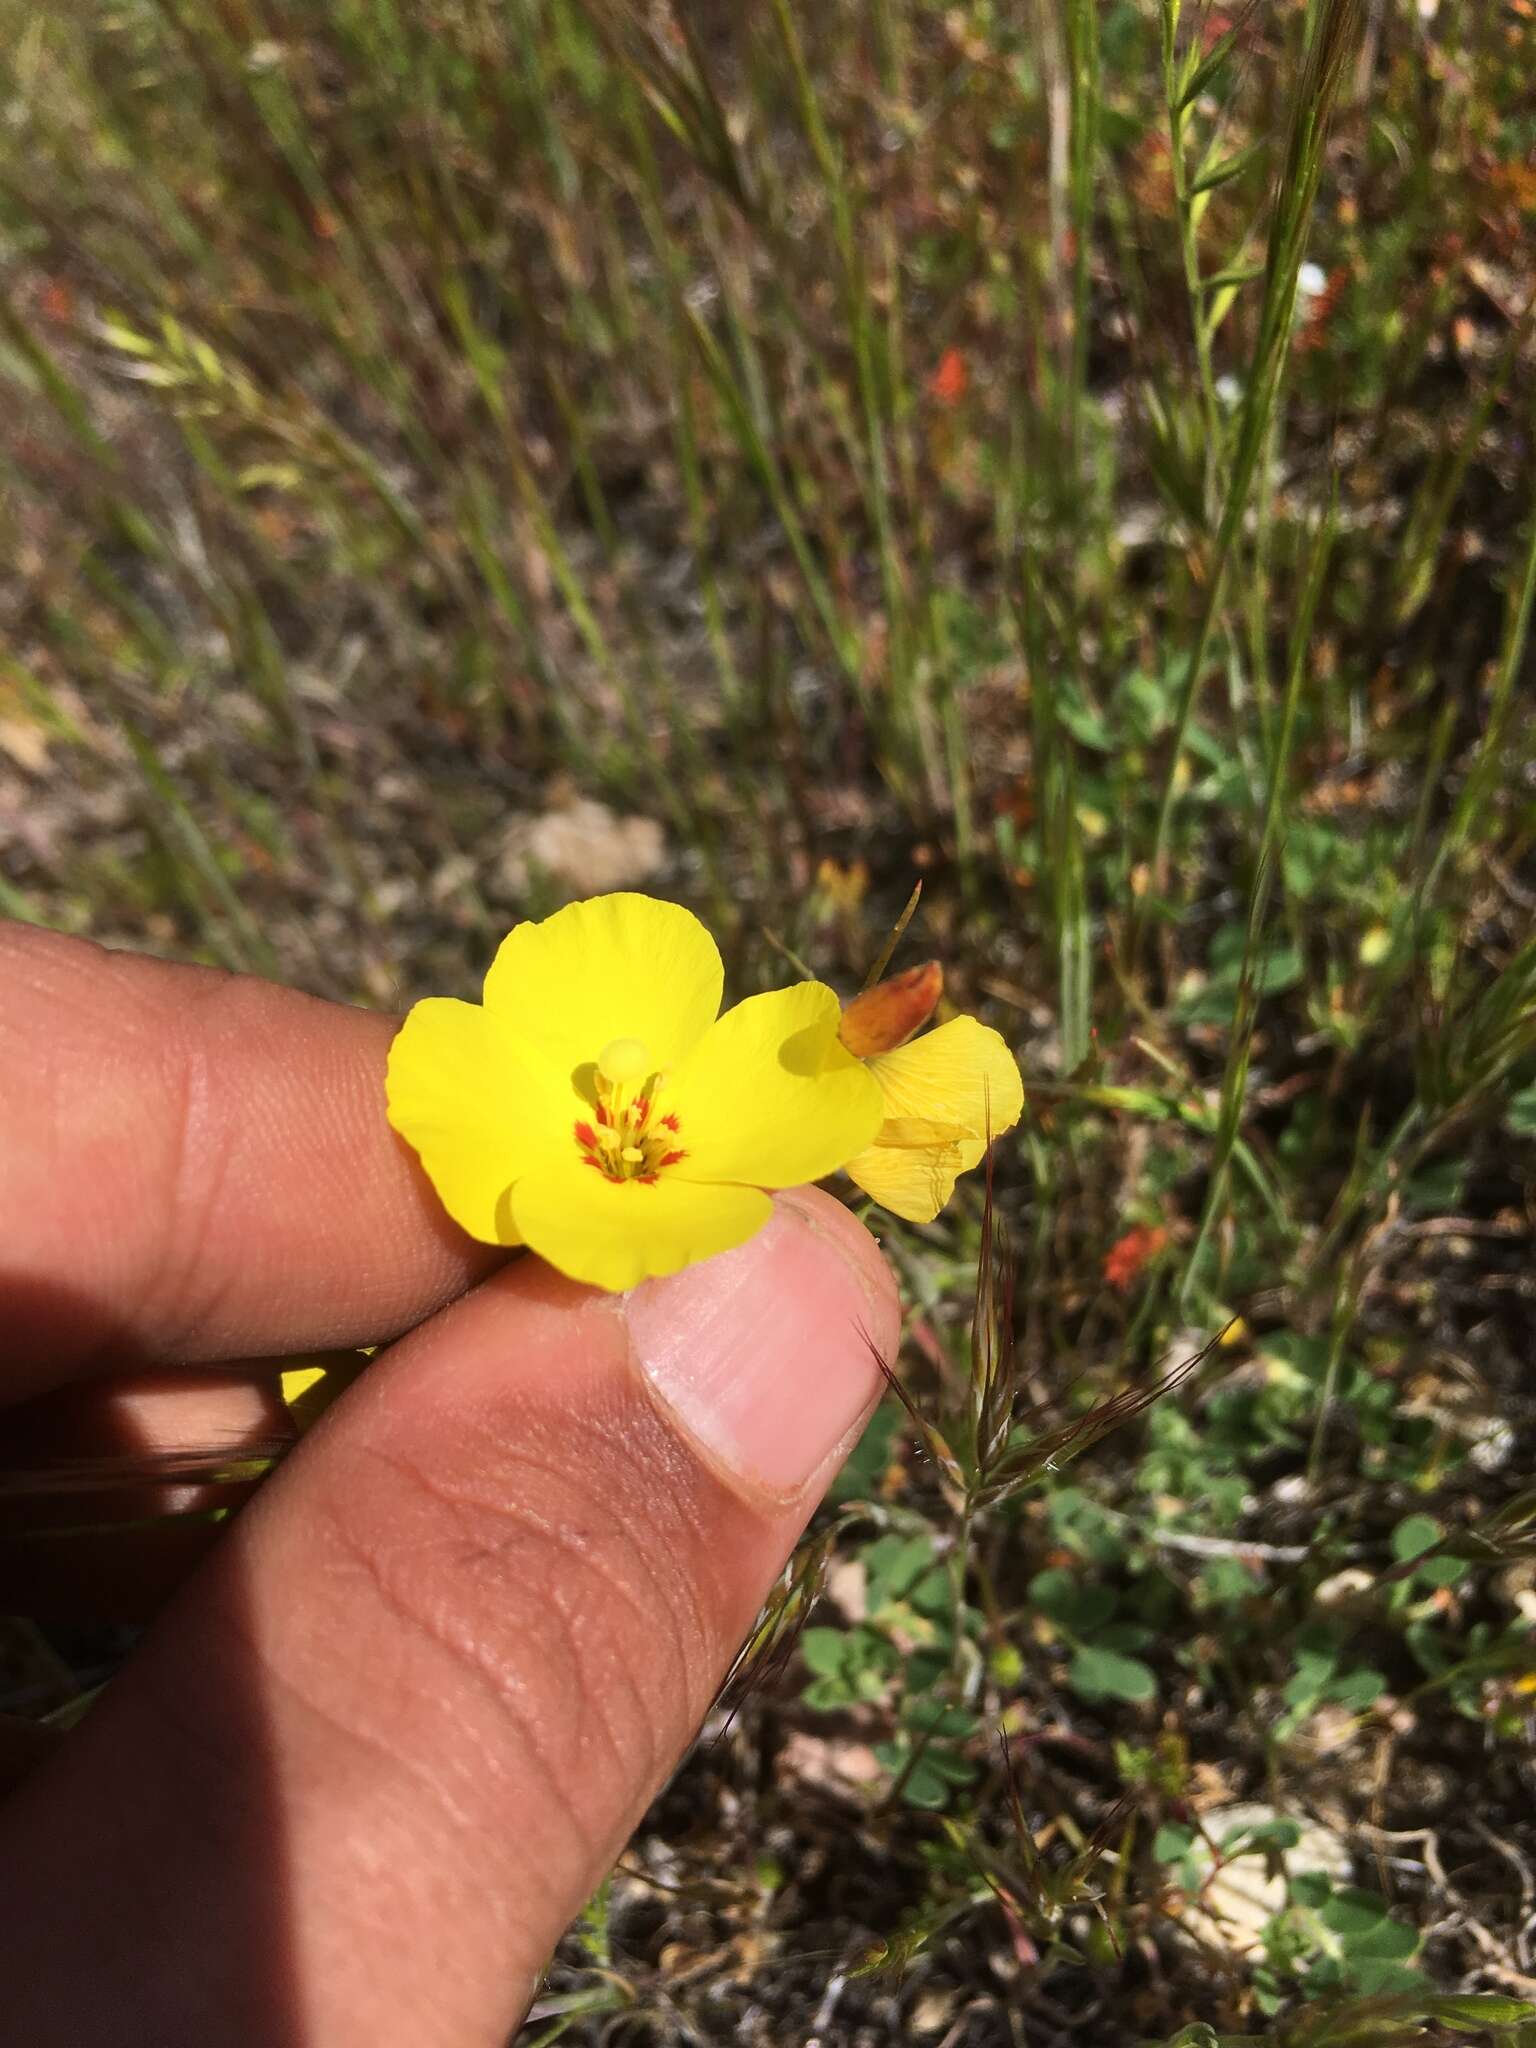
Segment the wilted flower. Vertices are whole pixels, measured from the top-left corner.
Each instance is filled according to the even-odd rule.
[[[840,1035],[845,1047],[860,1056],[881,1087],[885,1115],[872,1144],[847,1162],[849,1176],[884,1207],[911,1221],[930,1221],[949,1200],[958,1175],[978,1165],[991,1141],[1017,1123],[1024,1103],[1019,1066],[999,1033],[969,1016],[959,1016],[906,1043],[930,1017],[942,991],[942,970],[932,961],[863,992],[844,1011]]]

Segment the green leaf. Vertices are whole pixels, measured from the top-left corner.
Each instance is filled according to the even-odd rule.
[[[1492,1993],[1438,1995],[1425,2000],[1422,2017],[1452,2024],[1467,2024],[1480,2027],[1511,2026],[1536,2017],[1536,2004]]]
[[[1157,1641],[1157,1631],[1143,1623],[1117,1620],[1091,1630],[1096,1647],[1133,1655],[1150,1647]]]
[[[158,353],[158,345],[137,332],[119,314],[108,312],[102,316],[99,325],[105,336],[118,349],[142,358],[152,358]]]
[[[846,1683],[839,1677],[820,1677],[812,1680],[804,1689],[801,1695],[803,1703],[814,1710],[834,1712],[855,1704],[854,1696]]]
[[[1057,701],[1057,711],[1062,724],[1080,744],[1105,753],[1111,753],[1117,744],[1115,735],[1101,715],[1062,691]]]
[[[1192,1847],[1196,1838],[1194,1831],[1181,1825],[1164,1822],[1156,1831],[1152,1847],[1152,1853],[1155,1860],[1161,1863],[1178,1862]]]
[[[1430,1557],[1418,1567],[1416,1575],[1420,1581],[1433,1588],[1447,1588],[1456,1584],[1464,1577],[1468,1568],[1465,1560],[1449,1556]]]
[[[848,1640],[844,1631],[830,1627],[808,1626],[801,1633],[799,1645],[802,1657],[812,1671],[825,1677],[842,1673],[846,1661]]]
[[[939,1811],[948,1804],[951,1787],[933,1768],[929,1760],[925,1759],[917,1767],[907,1782],[902,1795],[906,1804],[925,1811]]]
[[[1392,1918],[1387,1902],[1378,1895],[1355,1886],[1336,1890],[1318,1913],[1323,1926],[1337,1935],[1352,1961],[1357,1958],[1403,1961],[1415,1953],[1420,1943],[1417,1931]]]
[[[910,1727],[935,1735],[950,1738],[968,1738],[976,1733],[979,1725],[977,1717],[967,1710],[929,1696],[908,1699],[903,1710],[903,1721]]]
[[[977,1767],[968,1759],[952,1750],[935,1746],[924,1758],[924,1762],[937,1776],[953,1786],[965,1785],[973,1782],[977,1775]]]
[[[1218,935],[1211,948],[1209,973],[1205,983],[1179,1002],[1181,1019],[1191,1023],[1229,1023],[1233,1016],[1242,975],[1242,933],[1233,925]],[[1253,969],[1254,985],[1259,996],[1277,996],[1297,987],[1304,979],[1304,963],[1295,948],[1277,945],[1262,956]]]
[[[1262,138],[1199,173],[1190,187],[1191,198],[1212,190],[1237,177],[1257,158],[1268,150],[1268,139]]]
[[[851,1977],[860,1978],[903,1969],[926,1946],[932,1930],[925,1926],[915,1926],[886,1939],[882,1939],[869,1949],[849,1973]]]
[[[1203,60],[1197,64],[1182,87],[1176,102],[1176,111],[1181,112],[1201,96],[1222,68],[1236,45],[1238,30],[1234,27],[1221,36]]]
[[[1085,1645],[1076,1652],[1070,1665],[1069,1682],[1082,1698],[1090,1700],[1111,1698],[1137,1704],[1148,1702],[1156,1696],[1157,1686],[1155,1675],[1149,1667],[1139,1660],[1108,1649]]]
[[[1269,1821],[1240,1824],[1229,1830],[1222,1840],[1221,1847],[1225,1855],[1244,1854],[1273,1849],[1283,1851],[1295,1847],[1301,1837],[1301,1826],[1292,1819],[1278,1817]]]
[[[1127,1544],[1119,1523],[1082,1488],[1072,1486],[1063,1488],[1050,1500],[1049,1511],[1052,1534],[1089,1563],[1108,1565],[1118,1562],[1125,1554]]]
[[[1200,279],[1201,290],[1212,292],[1230,288],[1234,289],[1264,277],[1267,269],[1267,264],[1258,263],[1230,267]]]
[[[1075,1574],[1060,1568],[1051,1568],[1037,1574],[1030,1582],[1027,1590],[1030,1603],[1050,1619],[1073,1633],[1082,1633],[1101,1625],[1116,1604],[1113,1592],[1101,1586],[1088,1587]]]
[[[1197,1608],[1201,1611],[1238,1606],[1252,1597],[1262,1582],[1258,1571],[1241,1558],[1215,1558],[1197,1575],[1195,1582]]]
[[[1392,1554],[1400,1562],[1407,1562],[1424,1554],[1440,1541],[1443,1533],[1439,1524],[1427,1514],[1413,1514],[1401,1521],[1393,1531],[1391,1539]]]
[[[1450,1668],[1453,1660],[1445,1644],[1440,1630],[1428,1621],[1420,1620],[1409,1625],[1404,1633],[1404,1640],[1427,1675],[1434,1679],[1443,1676]]]
[[[1380,1922],[1376,1927],[1357,1936],[1344,1938],[1345,1951],[1353,1968],[1363,1961],[1405,1963],[1416,1954],[1420,1945],[1419,1932],[1403,1922],[1388,1917]]]
[[[1372,1668],[1366,1667],[1354,1671],[1340,1673],[1327,1686],[1327,1697],[1356,1712],[1363,1712],[1374,1705],[1385,1689],[1385,1680],[1382,1674]]]
[[[928,1571],[933,1559],[932,1540],[924,1536],[906,1537],[890,1534],[881,1537],[864,1551],[867,1580],[867,1602],[872,1615],[890,1604],[908,1597],[917,1581]]]
[[[1505,1118],[1506,1127],[1514,1134],[1520,1136],[1536,1136],[1536,1082],[1512,1095],[1506,1107]]]
[[[934,1745],[913,1766],[902,1791],[904,1802],[926,1811],[938,1811],[947,1805],[952,1791],[957,1786],[972,1782],[977,1774],[975,1766],[951,1750]],[[894,1773],[900,1773],[908,1763],[911,1752],[904,1743],[880,1744],[874,1750],[878,1761]]]
[[[808,1705],[819,1710],[833,1710],[863,1701],[879,1701],[900,1660],[894,1647],[874,1631],[862,1626],[847,1631],[819,1626],[804,1629],[799,1646],[806,1665],[814,1675],[801,1696]]]
[[[1358,1958],[1351,1952],[1346,1959],[1348,1978],[1362,1994],[1372,1997],[1394,1994],[1412,1994],[1428,1988],[1421,1973],[1398,1961],[1367,1956]]]

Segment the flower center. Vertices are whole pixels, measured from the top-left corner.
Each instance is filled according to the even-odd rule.
[[[593,1070],[594,1108],[592,1121],[577,1120],[572,1129],[582,1161],[613,1181],[654,1185],[662,1169],[679,1163],[687,1154],[676,1142],[681,1127],[676,1113],[658,1113],[658,1099],[665,1076],[659,1071],[647,1047],[640,1040],[619,1037],[602,1048]]]

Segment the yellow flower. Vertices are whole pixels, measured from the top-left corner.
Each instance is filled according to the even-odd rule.
[[[959,1016],[907,1044],[902,1042],[931,1015],[943,986],[937,963],[928,963],[871,988],[847,1006],[839,1033],[844,1046],[861,1057],[880,1085],[885,1115],[872,1144],[847,1162],[849,1176],[884,1207],[910,1221],[931,1221],[949,1200],[958,1175],[978,1165],[990,1141],[1013,1126],[1022,1112],[1023,1090],[1017,1063],[1000,1034],[969,1016]]]
[[[393,1043],[386,1075],[389,1121],[414,1148],[450,1215],[477,1240],[528,1247],[573,1278],[616,1291],[670,1273],[748,1240],[771,1214],[766,1190],[816,1180],[865,1150],[881,1124],[882,1100],[876,1080],[838,1041],[840,1006],[832,990],[815,982],[753,997],[718,1017],[724,977],[718,949],[701,923],[682,907],[628,892],[573,903],[542,922],[521,923],[505,938],[485,979],[482,1005],[433,997],[414,1006]]]

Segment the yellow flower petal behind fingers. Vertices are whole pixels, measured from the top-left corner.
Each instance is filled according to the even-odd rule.
[[[880,1083],[887,1118],[909,1117],[962,1126],[974,1136],[996,1135],[1012,1127],[1023,1109],[1023,1089],[1017,1063],[1000,1033],[969,1015],[960,1015],[891,1052],[878,1054],[867,1063]]]
[[[949,1201],[959,1174],[978,1163],[985,1145],[975,1140],[917,1147],[883,1145],[878,1141],[850,1162],[846,1171],[861,1189],[893,1214],[915,1222],[931,1221]]]
[[[549,1150],[551,1119],[537,1115],[537,1106],[548,1097],[549,1081],[504,1021],[477,1005],[447,998],[429,998],[414,1005],[391,1045],[385,1078],[390,1124],[413,1146],[449,1214],[467,1233],[486,1243],[517,1244],[503,1198],[513,1181]]]
[[[836,1041],[841,1008],[833,991],[817,982],[747,998],[719,1020],[670,1078],[669,1085],[685,1113],[685,1155],[675,1171],[689,1181],[737,1182],[774,1189],[814,1180],[836,1169],[873,1140],[883,1113],[880,1087],[868,1070]]]
[[[484,1005],[515,1023],[518,1034],[568,1067],[573,1055],[591,1060],[611,1041],[632,1040],[644,1046],[660,1068],[675,1066],[715,1020],[722,997],[723,969],[716,943],[699,920],[682,906],[630,892],[619,892],[570,904],[542,921],[518,924],[502,943],[484,981]]]
[[[769,1197],[758,1188],[726,1185],[702,1186],[669,1174],[650,1181],[618,1181],[565,1161],[540,1168],[515,1186],[510,1208],[518,1230],[529,1247],[571,1278],[614,1291],[635,1287],[642,1279],[664,1276],[747,1241],[767,1221],[772,1209]]]
[[[1023,1091],[1017,1063],[1000,1034],[969,1016],[960,1016],[894,1051],[871,1058],[866,1064],[881,1088],[886,1116],[875,1142],[848,1162],[849,1176],[883,1206],[912,1221],[930,1221],[949,1199],[957,1176],[978,1164],[990,1139],[1012,1127],[1022,1111]]]

